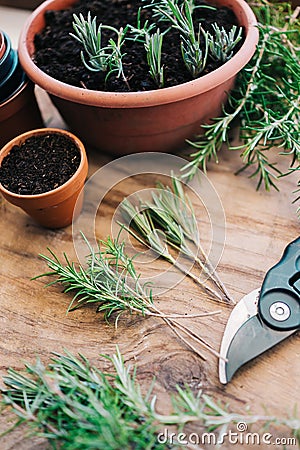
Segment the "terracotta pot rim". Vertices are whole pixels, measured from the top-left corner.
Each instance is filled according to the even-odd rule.
[[[259,33],[255,16],[248,4],[243,0],[231,0],[227,6],[234,10],[233,5],[239,6],[243,12],[246,31],[246,38],[240,50],[227,62],[219,68],[208,74],[195,80],[171,87],[148,91],[123,93],[88,90],[70,85],[57,80],[46,74],[36,66],[32,59],[34,48],[34,42],[29,40],[35,35],[35,27],[38,22],[39,16],[47,10],[52,9],[57,2],[61,5],[63,1],[57,0],[46,0],[30,16],[24,26],[19,39],[19,57],[22,65],[25,71],[30,78],[49,93],[55,96],[78,103],[111,108],[125,108],[146,107],[175,102],[195,96],[202,92],[206,92],[232,78],[244,67],[254,54],[258,41]],[[67,4],[65,7],[71,6],[74,0],[67,0]],[[218,3],[218,1],[212,1],[212,3]],[[58,10],[63,8],[57,7]]]
[[[23,200],[37,199],[45,199],[50,196],[58,194],[62,191],[69,187],[74,181],[80,171],[84,168],[85,164],[86,155],[84,146],[80,139],[75,135],[67,130],[56,128],[41,128],[37,129],[31,130],[17,136],[7,143],[0,151],[0,167],[4,157],[8,154],[10,150],[13,145],[17,145],[33,135],[41,135],[51,133],[58,133],[68,137],[75,142],[80,152],[81,158],[80,163],[77,169],[73,175],[63,184],[56,188],[46,192],[39,194],[30,195],[18,194],[11,191],[7,189],[0,183],[0,191],[4,194],[9,195],[11,198]]]

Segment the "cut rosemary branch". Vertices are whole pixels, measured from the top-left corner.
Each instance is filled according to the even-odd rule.
[[[229,302],[235,303],[226,288],[209,259],[201,244],[197,222],[193,206],[189,196],[184,192],[183,185],[178,178],[172,176],[172,187],[166,186],[158,182],[159,195],[155,190],[152,194],[153,203],[147,202],[145,205],[149,210],[153,220],[164,232],[167,238],[168,243],[198,264],[205,274],[221,291]]]
[[[172,188],[159,183],[157,186],[159,194],[154,191],[152,193],[152,201],[141,202],[141,205],[135,207],[128,199],[124,200],[121,205],[123,215],[126,220],[126,224],[121,224],[122,227],[133,236],[142,244],[152,248],[156,253],[190,277],[203,288],[219,300],[223,299],[215,289],[211,289],[200,277],[195,277],[193,273],[189,271],[172,256],[167,245],[180,252],[199,266],[203,272],[215,285],[221,292],[224,297],[224,300],[234,304],[234,301],[216,272],[203,248],[199,236],[196,217],[192,203],[189,198],[184,192],[182,184],[178,178],[172,176]]]
[[[300,7],[292,14],[289,4],[276,4],[276,8],[266,0],[262,0],[252,6],[261,21],[259,28],[259,42],[255,55],[246,67],[239,74],[235,88],[230,95],[228,105],[224,107],[223,116],[214,119],[212,123],[204,126],[204,134],[188,143],[197,150],[191,155],[191,161],[183,167],[183,178],[192,178],[199,166],[205,171],[207,167],[207,162],[211,160],[218,162],[217,154],[225,141],[232,150],[240,150],[244,168],[249,167],[254,169],[250,177],[258,177],[257,189],[263,184],[268,191],[271,187],[277,188],[276,181],[281,174],[280,170],[268,159],[269,150],[275,146],[279,149],[280,154],[290,158],[290,164],[299,166],[300,154],[300,95],[299,91],[300,81],[299,65],[300,61],[299,36],[300,28],[296,21]],[[229,133],[234,122],[238,118],[241,124],[240,133],[241,146],[237,147],[229,146]],[[288,14],[289,20],[285,21]]]
[[[156,226],[153,220],[153,210],[151,216],[151,209],[147,206],[143,208],[143,205],[135,206],[126,198],[121,204],[121,208],[125,223],[120,223],[120,226],[146,247],[150,248],[161,257],[178,269],[187,276],[191,278],[194,282],[202,287],[213,298],[222,301],[223,297],[215,290],[211,288],[208,284],[195,275],[176,259],[170,252],[168,245],[172,240],[160,230],[156,228]],[[184,235],[176,225],[172,218],[168,218],[172,223],[173,238],[181,242],[184,240]],[[162,212],[160,212],[162,221],[163,223]]]
[[[143,395],[141,386],[136,379],[136,369],[131,376],[131,368],[125,364],[118,348],[115,355],[107,358],[113,366],[111,373],[104,372],[90,363],[88,359],[82,355],[78,357],[67,351],[63,354],[54,354],[51,362],[46,368],[38,358],[35,364],[25,364],[26,373],[10,368],[4,378],[5,388],[1,389],[2,395],[1,408],[11,407],[17,420],[12,429],[23,424],[31,426],[32,434],[45,437],[53,448],[68,450],[116,450],[133,448],[137,450],[154,449],[164,450],[172,444],[172,448],[178,444],[177,440],[170,438],[175,429],[169,430],[166,426],[176,425],[176,435],[183,431],[183,426],[193,422],[205,432],[215,436],[216,442],[227,432],[230,426],[239,422],[249,424],[261,422],[261,426],[273,424],[284,426],[294,437],[294,445],[300,441],[299,431],[300,425],[298,416],[280,419],[273,416],[248,415],[231,412],[201,391],[195,394],[187,387],[183,388],[177,387],[177,393],[172,396],[173,410],[168,414],[162,414],[157,411],[156,400],[152,387],[147,394]]]
[[[195,341],[215,355],[219,357],[218,353],[207,343],[186,327],[176,320],[183,318],[191,318],[212,316],[219,313],[219,311],[195,314],[165,314],[156,307],[153,301],[152,291],[147,284],[141,285],[140,276],[136,271],[132,259],[125,252],[124,243],[109,238],[105,241],[100,241],[101,245],[97,251],[93,250],[88,241],[85,239],[90,251],[87,261],[87,268],[69,261],[68,257],[64,254],[65,262],[61,262],[54,253],[49,249],[51,256],[40,255],[47,263],[51,271],[40,275],[34,278],[35,279],[45,276],[56,276],[55,280],[49,283],[49,285],[60,283],[65,286],[65,293],[73,292],[73,298],[67,310],[74,310],[87,304],[97,303],[97,312],[103,312],[106,320],[110,319],[112,314],[116,314],[115,322],[116,326],[121,312],[127,311],[145,316],[154,316],[162,319],[181,340],[193,351],[204,359],[201,353],[190,341]]]

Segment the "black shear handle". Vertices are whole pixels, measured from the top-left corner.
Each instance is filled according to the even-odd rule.
[[[295,241],[291,242],[286,248],[280,261],[268,271],[264,279],[261,290],[258,305],[258,310],[260,318],[271,328],[284,331],[300,328],[300,236]]]

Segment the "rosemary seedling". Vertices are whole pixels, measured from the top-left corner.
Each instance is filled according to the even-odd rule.
[[[119,349],[112,357],[106,357],[112,366],[112,370],[103,372],[82,355],[76,357],[66,350],[64,354],[54,354],[50,363],[46,368],[38,358],[36,364],[25,364],[25,372],[10,368],[3,380],[6,387],[1,389],[2,395],[1,405],[2,409],[10,407],[16,417],[16,423],[8,432],[23,424],[31,427],[32,434],[45,437],[53,448],[68,450],[117,450],[121,449],[152,450],[165,450],[171,443],[176,446],[177,442],[173,440],[161,443],[162,439],[158,439],[158,434],[164,428],[174,436],[179,435],[185,425],[194,423],[205,432],[215,437],[216,445],[219,438],[224,437],[230,426],[239,422],[247,424],[261,423],[261,427],[273,424],[284,426],[289,434],[294,435],[289,441],[295,445],[300,441],[299,431],[300,425],[297,415],[290,418],[278,418],[273,416],[244,414],[231,411],[200,390],[195,395],[187,385],[185,388],[177,387],[177,392],[172,397],[173,410],[168,414],[162,414],[157,411],[156,400],[152,387],[147,394],[143,395],[141,386],[136,378],[136,371],[125,365]],[[172,425],[172,432],[165,427]]]
[[[74,14],[73,28],[75,33],[71,33],[69,34],[82,44],[89,59],[87,63],[83,50],[81,53],[81,58],[87,70],[107,72],[106,79],[114,72],[118,72],[117,77],[121,77],[127,85],[127,80],[124,73],[122,59],[124,56],[121,49],[124,43],[126,33],[128,27],[118,29],[101,23],[97,28],[96,17],[92,19],[89,11],[86,20],[82,14],[78,16]],[[102,30],[107,30],[112,32],[117,35],[117,39],[109,38],[108,43],[103,47]]]
[[[219,61],[223,63],[231,59],[233,55],[234,49],[238,43],[242,38],[242,28],[240,27],[233,26],[228,33],[224,28],[225,27],[219,28],[218,24],[212,24],[213,34],[207,32],[208,46],[210,55],[214,60]]]
[[[153,12],[152,16],[159,22],[169,22],[168,16],[173,15],[173,10],[171,6],[164,0],[151,0],[151,2],[145,5],[145,8],[152,8]],[[183,6],[186,2],[192,15],[196,8],[203,8],[207,9],[216,10],[216,8],[212,6],[204,4],[196,5],[194,0],[175,0],[172,2],[180,8],[184,7]],[[141,0],[144,1],[148,0]]]
[[[161,62],[162,51],[163,37],[163,32],[162,34],[158,28],[157,31],[151,35],[148,33],[145,34],[145,44],[144,44],[147,56],[147,61],[150,69],[149,71],[152,78],[158,87],[160,88],[164,87],[164,68]]]
[[[154,13],[159,14],[171,23],[173,27],[179,31],[181,40],[181,48],[183,60],[186,66],[194,79],[202,73],[206,65],[208,52],[208,42],[207,35],[199,23],[198,32],[195,32],[192,15],[193,9],[193,4],[190,2],[184,2],[180,8],[176,0],[161,0],[153,5],[153,9]],[[200,44],[201,36],[202,35],[204,39],[204,51]]]
[[[49,284],[62,283],[65,287],[65,293],[73,292],[73,298],[69,306],[68,311],[74,310],[88,304],[97,304],[97,312],[103,312],[106,320],[110,319],[114,313],[116,326],[120,315],[125,311],[145,316],[154,316],[162,319],[181,340],[193,351],[203,358],[202,354],[190,341],[194,341],[215,355],[220,356],[212,347],[181,323],[177,319],[204,317],[218,314],[218,311],[188,315],[184,314],[167,314],[160,311],[153,301],[152,289],[146,284],[141,286],[140,276],[136,271],[132,259],[125,252],[125,244],[109,238],[105,241],[101,241],[101,247],[95,252],[85,238],[90,251],[87,261],[87,268],[70,262],[67,255],[63,264],[50,249],[51,256],[40,255],[46,261],[51,271],[38,276],[33,279],[45,276],[53,276],[57,278]]]
[[[173,217],[168,215],[165,210],[155,208],[155,205],[143,204],[142,203],[138,206],[134,206],[127,198],[121,203],[121,208],[125,223],[120,223],[121,227],[130,234],[142,244],[150,248],[156,253],[183,273],[189,277],[213,298],[223,302],[223,296],[199,277],[195,275],[176,259],[170,252],[169,245],[180,249],[185,254],[190,257],[193,255],[186,242],[184,234],[180,226],[175,221]],[[153,216],[155,216],[155,220],[160,225],[164,224],[164,228],[167,232],[166,234],[156,226]]]
[[[299,166],[300,154],[300,95],[299,91],[300,81],[300,74],[299,69],[300,59],[299,40],[300,28],[296,21],[300,7],[292,15],[290,7],[285,4],[274,7],[265,0],[253,6],[254,10],[262,20],[259,24],[259,42],[255,55],[245,68],[238,75],[236,86],[230,95],[228,105],[224,107],[223,116],[214,119],[212,123],[203,126],[204,133],[188,143],[196,150],[191,155],[191,161],[183,167],[183,178],[193,178],[199,166],[205,171],[209,161],[214,160],[218,163],[218,152],[225,142],[231,150],[240,150],[244,168],[253,168],[251,177],[258,177],[257,189],[263,184],[267,191],[272,187],[277,188],[277,179],[283,174],[269,159],[270,150],[276,146],[279,150],[280,154],[290,159],[290,164]],[[232,125],[238,118],[240,122],[240,139],[242,143],[239,147],[230,146],[229,135]],[[289,13],[289,21],[285,20]]]

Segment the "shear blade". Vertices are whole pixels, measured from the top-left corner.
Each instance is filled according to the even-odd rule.
[[[229,318],[224,334],[220,352],[221,358],[219,364],[219,378],[221,383],[225,384],[229,382],[236,371],[244,364],[278,343],[295,331],[290,331],[284,332],[271,329],[261,322],[257,314],[257,307],[260,289],[256,289],[242,299],[234,308]]]

